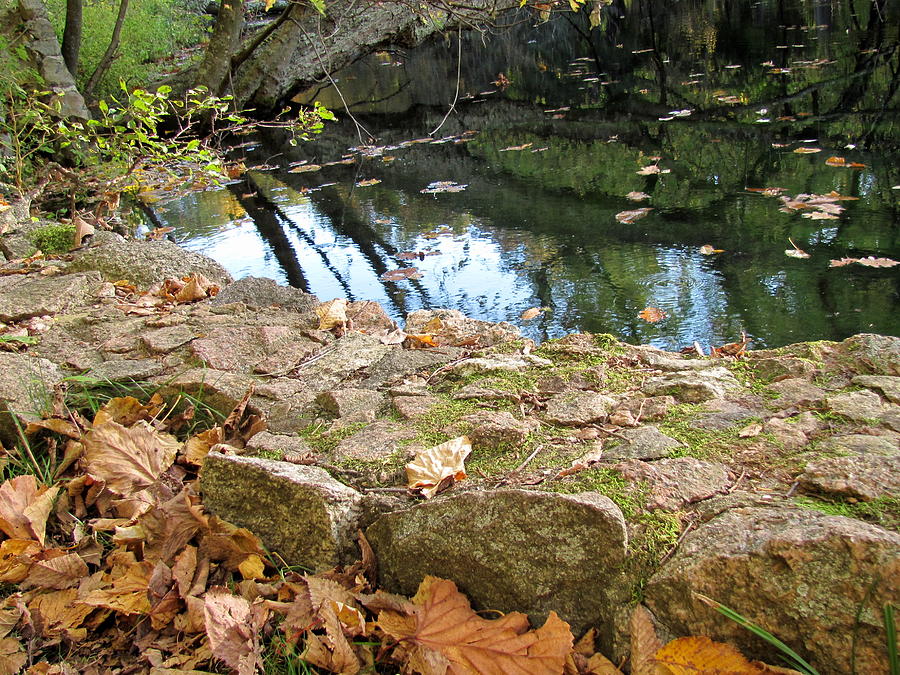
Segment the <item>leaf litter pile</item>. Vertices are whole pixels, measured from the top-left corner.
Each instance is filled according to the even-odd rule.
[[[29,459],[39,447],[47,454],[42,484],[28,472],[0,484],[0,578],[9,591],[0,605],[0,673],[52,674],[117,672],[161,674],[205,670],[246,674],[287,671],[285,664],[307,664],[325,673],[401,672],[441,675],[448,673],[619,674],[623,672],[595,650],[592,630],[575,644],[568,625],[552,611],[543,626],[531,630],[526,616],[515,611],[492,619],[478,615],[452,581],[427,576],[412,599],[384,592],[375,587],[375,558],[360,532],[361,562],[315,575],[301,575],[268,553],[254,534],[207,513],[198,495],[197,474],[209,451],[240,452],[249,438],[266,427],[264,420],[246,409],[252,389],[221,424],[177,437],[195,415],[192,406],[176,414],[157,393],[145,404],[130,396],[112,398],[89,420],[64,405],[62,391],[56,397],[54,414],[24,429]],[[662,647],[640,606],[632,622],[632,673],[678,674],[689,663],[726,663],[733,673],[776,673],[707,638],[682,638]],[[463,436],[425,451],[406,467],[410,486],[429,498],[447,484],[465,477],[463,462],[472,447]],[[7,453],[7,469],[23,466]]]

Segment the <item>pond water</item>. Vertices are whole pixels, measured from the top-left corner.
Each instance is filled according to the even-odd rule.
[[[178,243],[216,258],[236,277],[267,276],[319,295],[320,299],[378,300],[398,320],[415,308],[450,307],[476,318],[513,322],[536,341],[578,331],[613,333],[623,339],[674,349],[736,341],[745,331],[757,348],[813,339],[839,339],[861,331],[900,335],[900,267],[832,266],[831,260],[900,257],[900,7],[885,0],[764,0],[753,2],[698,0],[617,0],[600,9],[600,25],[591,30],[587,11],[554,15],[547,23],[526,9],[507,19],[508,27],[448,36],[413,50],[378,53],[335,77],[344,102],[328,87],[305,94],[324,102],[342,118],[313,141],[294,148],[273,132],[233,149],[251,167],[238,182],[156,206],[160,220],[174,227]],[[648,306],[662,310],[666,317],[651,323],[638,316]],[[534,307],[546,308],[536,319],[522,320],[521,312]],[[640,203],[626,197],[630,192],[648,195]]]

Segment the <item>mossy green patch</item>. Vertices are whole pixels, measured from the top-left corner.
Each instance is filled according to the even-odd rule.
[[[894,497],[882,497],[869,501],[830,500],[811,496],[800,496],[793,501],[800,507],[819,511],[826,514],[853,518],[876,524],[887,529],[900,532],[900,498]]]
[[[72,248],[74,239],[75,229],[75,225],[51,224],[34,230],[29,236],[29,238],[36,248],[47,254],[53,255],[67,252]]]
[[[694,422],[696,415],[702,410],[699,404],[681,404],[671,407],[659,426],[661,432],[683,443],[685,447],[673,449],[670,456],[675,457],[687,456],[703,459],[725,460],[732,456],[735,446],[746,443],[747,439],[740,438],[739,433],[740,429],[754,422],[758,422],[759,418],[748,418],[733,426],[723,430],[706,429],[698,428]]]
[[[328,425],[321,423],[311,424],[299,430],[298,435],[305,440],[310,447],[318,453],[323,454],[331,453],[341,441],[356,433],[366,426],[365,422],[360,422],[347,425],[338,429],[330,430]]]

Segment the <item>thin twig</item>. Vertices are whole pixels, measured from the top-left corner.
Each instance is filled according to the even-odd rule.
[[[658,565],[661,565],[669,559],[675,552],[690,531],[695,528],[697,524],[697,520],[692,520],[684,529],[675,543],[659,561]]]
[[[454,110],[459,97],[461,74],[461,61],[462,39],[462,26],[460,26],[458,33],[458,53],[457,64],[456,87],[454,98],[447,112],[441,121],[434,130],[431,131],[429,135],[433,135],[437,133],[444,124]]]
[[[738,486],[745,477],[747,472],[743,469],[740,475],[734,482],[725,492],[725,494],[731,494],[735,490],[736,490]]]

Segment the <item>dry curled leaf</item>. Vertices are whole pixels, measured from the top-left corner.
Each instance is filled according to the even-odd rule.
[[[422,278],[422,275],[416,267],[406,267],[387,271],[380,276],[380,279],[388,281],[399,281],[409,279],[418,279]]]
[[[423,495],[427,498],[433,497],[437,492],[439,487],[446,481],[456,481],[465,479],[467,475],[464,468],[464,460],[472,452],[471,442],[467,436],[461,436],[425,450],[417,454],[414,460],[406,465],[407,482],[410,489],[420,489]]]
[[[152,485],[174,460],[179,444],[174,438],[165,434],[159,434],[142,422],[128,429],[114,422],[108,422],[89,431],[83,438],[84,458],[88,475],[103,481],[109,490],[123,496],[129,496]]]
[[[378,613],[378,625],[390,636],[402,642],[404,659],[412,670],[428,675],[477,673],[485,675],[498,675],[506,673],[528,673],[532,675],[558,675],[562,672],[566,656],[572,651],[573,639],[569,626],[552,611],[541,628],[530,631],[527,616],[517,612],[512,612],[493,620],[484,619],[473,612],[467,598],[459,592],[452,581],[426,576],[412,602],[403,604],[403,611],[384,610]]]
[[[656,307],[648,307],[638,312],[638,317],[650,323],[656,323],[667,317],[666,312]]]
[[[10,539],[35,539],[43,546],[45,542],[46,521],[51,511],[54,499],[59,491],[59,487],[46,488],[38,485],[34,476],[29,473],[6,481],[0,487],[0,528]]]
[[[316,307],[315,311],[320,320],[318,330],[331,330],[332,328],[345,326],[347,322],[347,317],[346,313],[347,305],[347,300],[342,298],[338,298],[330,301],[324,302]]]
[[[213,656],[221,660],[240,675],[253,675],[260,664],[260,653],[259,634],[266,615],[258,607],[254,607],[243,597],[232,594],[228,589],[221,587],[214,587],[207,592],[204,601],[205,625]]]
[[[724,252],[724,250],[715,248],[711,245],[707,244],[700,247],[699,252],[704,255],[711,255],[719,253]]]
[[[797,154],[813,154],[821,152],[821,148],[808,147],[804,146],[796,148],[793,152]]]
[[[652,196],[644,192],[637,191],[633,191],[626,194],[625,197],[630,200],[635,201],[642,201],[650,198]]]
[[[632,675],[656,675],[655,655],[662,645],[657,635],[650,612],[642,605],[638,603],[632,612],[629,625],[631,649],[630,659]]]
[[[656,164],[652,164],[643,167],[636,172],[639,175],[649,175],[666,174],[672,171],[669,169],[662,169]]]

